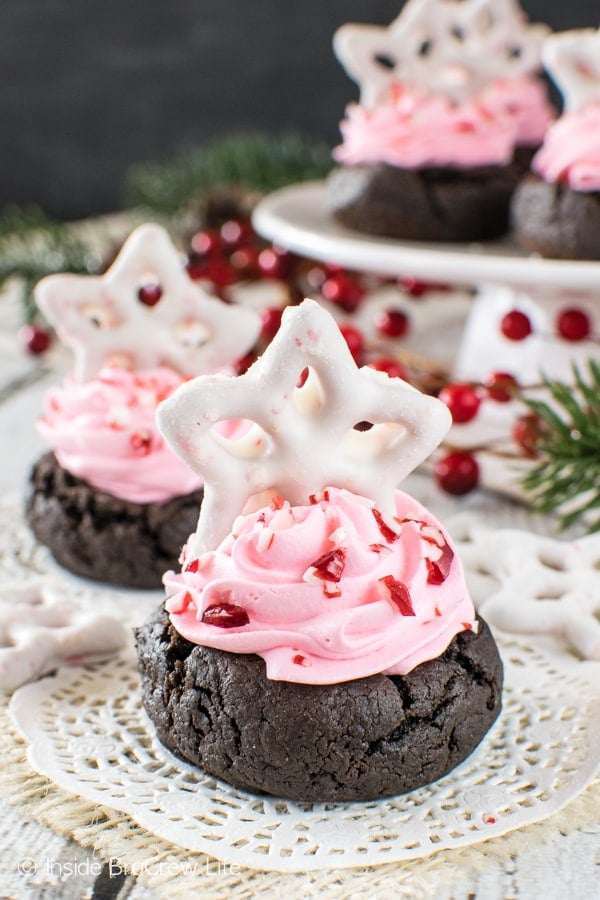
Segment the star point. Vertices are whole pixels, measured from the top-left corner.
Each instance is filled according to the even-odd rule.
[[[516,0],[463,0],[459,4],[453,0],[408,0],[398,16],[388,27],[348,24],[341,27],[334,36],[334,52],[350,77],[359,84],[361,93],[360,102],[366,108],[373,107],[389,96],[395,83],[426,95],[439,94],[459,103],[480,92],[497,79],[518,77],[540,69],[542,43],[550,30],[544,25],[530,24]]]
[[[545,42],[542,55],[544,64],[549,74],[563,95],[565,111],[569,113],[577,113],[592,104],[600,102],[600,30],[589,28],[564,32],[552,35]]]
[[[221,369],[241,356],[254,344],[260,329],[260,317],[252,311],[238,306],[230,306],[208,295],[189,278],[183,267],[180,255],[163,228],[155,224],[145,224],[136,229],[125,242],[110,269],[102,276],[55,275],[45,278],[37,285],[35,295],[38,306],[56,330],[61,341],[73,350],[75,357],[75,378],[79,381],[89,381],[107,361],[128,362],[135,370],[166,365],[183,375],[196,375]]]
[[[450,426],[448,407],[436,399],[422,394],[406,383],[366,367],[358,369],[333,318],[314,301],[306,300],[299,306],[286,309],[280,330],[262,356],[242,377],[200,377],[182,386],[158,410],[158,427],[173,450],[204,478],[205,491],[198,529],[199,547],[212,550],[228,534],[233,522],[251,498],[269,491],[283,496],[293,505],[307,504],[310,496],[328,487],[346,488],[369,499],[385,513],[393,514],[395,487],[434,450]],[[237,420],[247,423],[245,432],[226,436],[215,426]]]

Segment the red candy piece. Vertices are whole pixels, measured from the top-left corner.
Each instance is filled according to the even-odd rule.
[[[379,580],[385,584],[389,591],[390,599],[395,605],[403,616],[415,616],[415,612],[412,603],[412,599],[408,587],[390,575]]]
[[[206,624],[221,628],[235,628],[242,627],[249,624],[249,618],[245,609],[235,604],[221,603],[209,607],[204,611],[201,621]]]
[[[385,540],[389,543],[396,541],[400,535],[388,526],[380,512],[376,507],[372,507],[372,512],[381,533]]]
[[[347,550],[341,547],[328,552],[324,554],[310,565],[314,570],[313,575],[318,578],[324,581],[337,583],[341,580],[345,564],[346,554]]]

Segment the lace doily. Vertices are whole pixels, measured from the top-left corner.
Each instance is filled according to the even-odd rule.
[[[598,765],[600,741],[600,700],[586,693],[585,683],[556,670],[547,660],[516,641],[501,646],[507,669],[502,717],[473,756],[440,782],[399,797],[371,803],[307,804],[250,795],[229,786],[176,759],[158,743],[140,705],[140,687],[132,655],[91,669],[63,670],[56,676],[19,689],[10,705],[16,725],[29,743],[29,758],[33,767],[73,794],[127,813],[145,828],[183,848],[205,852],[224,861],[267,870],[302,871],[317,868],[363,866],[424,856],[436,850],[472,844],[543,819],[562,807],[590,782]]]
[[[247,794],[216,780],[174,757],[158,742],[140,704],[140,690],[133,649],[114,660],[91,667],[63,669],[54,676],[23,687],[14,694],[10,709],[17,727],[27,741],[30,765],[72,794],[126,813],[144,828],[182,848],[204,852],[225,862],[262,870],[293,871],[373,865],[426,856],[441,849],[468,846],[549,817],[581,792],[592,780],[600,762],[600,698],[574,667],[568,668],[535,649],[532,641],[501,636],[499,642],[506,670],[503,713],[480,747],[460,767],[437,783],[402,796],[371,803],[343,804],[304,804]],[[37,548],[15,510],[14,502],[0,506],[0,578],[60,573],[44,550]],[[103,603],[131,623],[142,620],[157,601],[157,593],[114,591],[63,575],[64,593],[85,603]]]

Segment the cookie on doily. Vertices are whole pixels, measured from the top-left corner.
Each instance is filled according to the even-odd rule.
[[[431,513],[395,486],[436,447],[449,426],[449,411],[439,400],[423,395],[402,380],[368,368],[358,369],[333,319],[313,300],[285,311],[281,329],[260,359],[242,377],[200,377],[179,388],[158,410],[159,427],[170,445],[205,479],[205,495],[198,526],[183,550],[181,571],[165,574],[167,603],[136,634],[145,708],[167,748],[237,787],[308,801],[372,799],[406,791],[439,778],[470,754],[499,715],[503,666],[488,627],[477,618],[452,541]],[[226,437],[222,427],[233,419],[245,424]]]
[[[147,224],[132,232],[109,271],[101,276],[56,275],[42,280],[36,289],[36,299],[45,316],[54,325],[62,342],[74,351],[75,367],[62,386],[48,391],[38,429],[51,449],[33,468],[26,516],[37,538],[48,547],[58,562],[70,571],[103,582],[139,588],[158,587],[165,568],[176,564],[184,539],[196,523],[202,498],[202,479],[169,450],[155,426],[155,407],[190,376],[217,371],[232,371],[232,366],[255,342],[261,326],[257,313],[213,299],[189,279],[179,254],[161,226]]]
[[[554,115],[537,70],[541,67],[540,50],[547,27],[529,24],[516,0],[409,0],[391,26],[343,25],[334,36],[334,51],[347,72],[360,86],[360,101],[349,105],[341,125],[343,141],[333,154],[339,164],[329,179],[329,204],[334,216],[343,224],[362,232],[406,239],[441,241],[466,241],[496,238],[508,229],[510,197]]]

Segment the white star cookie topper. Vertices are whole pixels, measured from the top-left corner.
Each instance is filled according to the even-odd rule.
[[[565,111],[571,113],[578,112],[593,103],[600,103],[600,31],[590,28],[559,33],[548,38],[543,47],[542,58],[547,71],[563,95]]]
[[[49,276],[37,285],[35,295],[38,306],[56,330],[61,341],[75,352],[75,379],[85,381],[93,377],[107,361],[137,369],[166,365],[183,375],[195,375],[218,371],[242,356],[253,346],[260,331],[260,317],[254,311],[225,303],[208,295],[187,276],[179,254],[164,229],[154,223],[139,226],[128,238],[110,269],[103,276],[79,276],[68,274]]]
[[[0,590],[0,690],[11,691],[23,684],[64,665],[106,657],[124,645],[126,641],[126,630],[116,618],[86,610],[78,609],[62,599],[64,589],[55,587],[41,579],[33,579],[28,583],[3,584]]]
[[[514,529],[488,529],[482,522],[465,517],[462,523],[455,523],[454,536],[468,571],[483,573],[480,585],[470,583],[475,604],[478,610],[491,625],[512,633],[550,635],[563,638],[583,659],[600,660],[600,594],[597,589],[600,535],[593,534],[569,543]]]
[[[538,70],[541,66],[541,46],[549,30],[545,25],[530,25],[516,0],[409,0],[389,27],[348,24],[341,27],[334,36],[334,51],[350,77],[360,85],[362,106],[372,107],[385,98],[393,84],[398,83],[427,95],[443,95],[456,102],[461,102],[478,93],[497,79],[516,77]]]
[[[158,426],[170,447],[204,478],[204,496],[194,548],[199,552],[217,547],[251,497],[268,491],[282,496],[292,504],[305,504],[327,486],[346,488],[373,501],[385,516],[395,513],[394,491],[398,483],[434,450],[451,424],[448,408],[435,398],[423,395],[403,381],[366,367],[358,369],[333,318],[313,300],[306,300],[299,306],[285,309],[280,330],[259,360],[243,375],[233,379],[224,376],[202,377],[183,385],[157,409]],[[238,439],[224,437],[214,426],[219,422],[240,419],[252,424]],[[373,423],[366,431],[353,428],[360,423]]]

